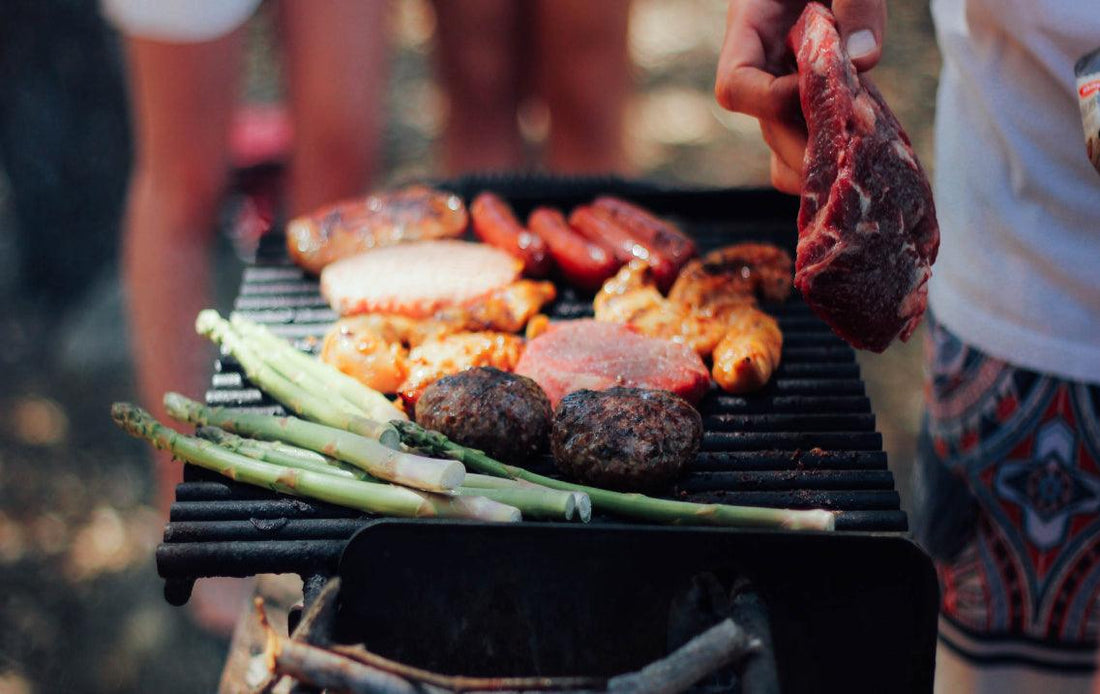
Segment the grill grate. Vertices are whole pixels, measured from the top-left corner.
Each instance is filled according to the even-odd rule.
[[[832,333],[798,297],[782,304],[763,307],[777,317],[784,334],[782,364],[764,391],[740,397],[714,390],[701,403],[705,432],[700,452],[669,495],[691,501],[797,508],[821,507],[837,511],[838,531],[902,532],[907,524],[852,349]],[[322,503],[291,499],[229,481],[188,465],[156,559],[171,602],[185,602],[194,578],[216,575],[242,576],[261,572],[332,573],[345,541],[372,517]],[[764,240],[790,248],[794,240],[792,200],[760,191],[645,192],[630,187],[634,199],[660,213],[677,217],[705,250],[740,240]],[[317,282],[285,259],[282,236],[268,235],[261,243],[255,263],[245,269],[235,310],[310,351],[336,316],[319,295]],[[217,359],[207,403],[280,412],[281,407],[248,382],[231,356]],[[593,197],[594,188],[568,189],[549,199],[527,190],[509,191],[503,186],[522,215],[537,201],[568,207]],[[591,316],[591,301],[566,288],[549,312],[558,319]],[[537,472],[553,473],[550,457],[530,463]],[[469,182],[465,193],[481,188]]]

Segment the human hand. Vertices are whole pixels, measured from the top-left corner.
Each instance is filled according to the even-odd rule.
[[[788,33],[806,5],[806,0],[730,0],[727,16],[727,27],[717,71],[715,93],[718,103],[726,109],[747,114],[758,119],[764,139],[771,150],[771,182],[780,191],[797,194],[800,190],[807,135],[798,95],[798,79],[792,54],[786,43]],[[859,72],[871,69],[880,59],[886,12],[884,0],[835,0],[831,5],[848,52]]]

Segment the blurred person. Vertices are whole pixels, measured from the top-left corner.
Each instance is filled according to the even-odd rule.
[[[915,534],[935,560],[942,592],[936,690],[946,692],[1084,692],[1090,690],[1100,613],[1100,294],[1095,265],[1100,258],[1100,178],[1085,156],[1073,64],[1100,44],[1100,16],[1094,3],[1047,0],[1008,4],[990,0],[932,0],[932,12],[944,61],[936,113],[936,197],[942,244],[931,282],[925,416],[916,471]],[[755,116],[772,151],[771,182],[782,191],[799,193],[807,137],[786,37],[804,7],[803,0],[731,0],[715,93],[724,108]],[[832,4],[847,49],[859,71],[872,69],[883,53],[885,0],[838,0]]]
[[[525,150],[517,115],[530,97],[541,99],[549,113],[550,128],[542,163],[550,170],[569,173],[607,173],[623,169],[623,116],[632,77],[626,42],[630,0],[533,0],[527,3],[510,0],[433,0],[437,21],[436,70],[450,106],[444,138],[444,166],[451,173],[481,170],[517,170],[525,167]]]
[[[160,418],[165,415],[160,401],[165,392],[174,390],[195,395],[204,391],[209,352],[192,327],[196,314],[209,303],[211,253],[219,205],[228,183],[230,128],[239,96],[243,57],[243,26],[259,5],[259,0],[103,0],[103,11],[125,37],[136,150],[124,234],[123,266],[130,313],[132,341],[141,397]],[[338,198],[364,192],[377,172],[386,68],[385,0],[280,0],[272,7],[283,46],[286,102],[294,137],[287,175],[287,213],[296,215]],[[166,515],[182,468],[164,454],[157,459],[157,507]]]

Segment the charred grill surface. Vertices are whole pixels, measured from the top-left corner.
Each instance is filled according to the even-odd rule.
[[[699,405],[704,431],[699,452],[685,466],[680,476],[660,494],[684,500],[799,508],[818,506],[836,510],[838,531],[900,532],[908,529],[852,349],[835,336],[796,294],[783,303],[763,303],[762,308],[776,317],[785,337],[781,364],[767,387],[752,395],[730,395],[713,389]],[[157,560],[175,603],[186,599],[185,585],[199,577],[272,571],[332,573],[347,538],[373,518],[326,504],[301,502],[238,484],[188,466]],[[633,199],[658,214],[672,217],[697,239],[701,252],[739,241],[763,241],[794,249],[797,200],[763,191],[662,192],[622,182],[539,185],[506,179],[472,181],[455,189],[464,194],[492,188],[508,199],[522,218],[539,203],[569,208],[607,192]],[[336,317],[318,293],[317,281],[286,260],[282,236],[270,235],[263,240],[255,263],[246,269],[234,309],[307,350],[318,351],[320,338]],[[231,357],[219,358],[206,400],[213,404],[280,411],[281,407],[250,384]],[[591,317],[591,297],[565,287],[548,312],[557,319]],[[531,457],[526,464],[542,474],[556,472],[549,454]]]

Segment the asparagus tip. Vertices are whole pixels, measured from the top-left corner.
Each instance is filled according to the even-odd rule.
[[[215,326],[223,320],[219,313],[216,310],[207,308],[200,311],[197,316],[195,322],[195,329],[197,333],[205,335],[215,328]]]

